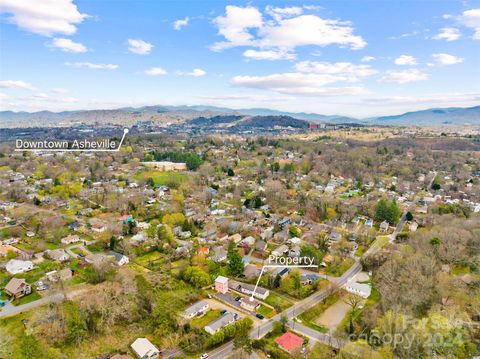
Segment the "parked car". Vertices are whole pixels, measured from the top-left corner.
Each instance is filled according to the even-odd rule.
[[[259,319],[264,319],[264,316],[260,314],[256,314],[256,317]]]
[[[50,287],[46,284],[41,284],[43,285],[38,285],[37,287],[37,291],[41,291],[46,290]]]
[[[86,256],[82,253],[80,253],[76,255],[80,258],[82,258]]]
[[[235,299],[235,301],[239,302],[241,299],[240,295],[239,297],[238,295]]]
[[[212,295],[211,294],[207,294],[207,297],[210,299],[212,299]]]
[[[228,311],[225,309],[223,310],[221,310],[220,314],[222,315],[226,313]]]
[[[210,356],[206,353],[202,354],[199,358],[200,359],[205,359],[209,357]]]

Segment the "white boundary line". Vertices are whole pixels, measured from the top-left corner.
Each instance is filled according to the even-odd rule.
[[[250,301],[254,301],[254,295],[257,289],[260,280],[265,268],[277,268],[275,267],[282,268],[318,268],[318,265],[263,265],[261,271],[261,272],[258,278],[250,299]]]
[[[122,145],[125,137],[128,132],[129,132],[128,128],[124,128],[122,137],[119,144],[118,148],[114,149],[17,149],[19,148],[14,149],[14,151],[19,152],[27,151],[34,152],[116,152],[120,151]]]

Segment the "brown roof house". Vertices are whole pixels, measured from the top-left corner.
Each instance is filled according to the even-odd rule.
[[[18,278],[12,278],[8,284],[4,288],[7,295],[11,296],[14,300],[15,299],[22,297],[31,293],[31,286],[24,280],[26,279]]]

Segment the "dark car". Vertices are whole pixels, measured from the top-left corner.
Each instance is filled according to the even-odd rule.
[[[77,256],[81,258],[85,257],[86,256],[82,253],[79,253]]]
[[[241,298],[242,297],[238,296],[235,298],[235,302],[236,300],[237,302],[241,300]]]
[[[226,313],[228,311],[225,309],[223,310],[221,310],[220,314],[222,315]]]
[[[256,314],[256,317],[259,319],[264,319],[264,316],[260,314]]]

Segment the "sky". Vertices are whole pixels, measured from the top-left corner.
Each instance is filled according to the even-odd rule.
[[[361,118],[400,113],[435,107],[468,107],[480,104],[480,0],[417,0],[413,1],[391,0],[270,1],[126,0],[0,0],[0,110],[22,111],[100,109],[150,105],[208,105],[235,108],[267,108],[285,111],[345,115]]]

